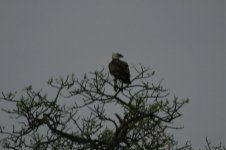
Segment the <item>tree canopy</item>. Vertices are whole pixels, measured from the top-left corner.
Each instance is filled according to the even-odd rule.
[[[181,116],[180,110],[185,104],[189,102],[188,98],[184,99],[180,99],[175,96],[170,99],[169,94],[169,90],[163,87],[161,81],[154,81],[155,72],[149,68],[140,65],[139,67],[133,67],[133,77],[131,80],[132,84],[125,84],[115,91],[111,76],[104,68],[84,75],[81,79],[77,78],[74,74],[69,75],[65,78],[52,78],[48,81],[48,85],[55,90],[55,94],[50,95],[42,89],[35,90],[31,85],[25,88],[21,94],[15,92],[3,93],[0,97],[1,101],[12,103],[13,109],[6,108],[2,111],[13,116],[15,121],[10,130],[6,130],[1,124],[0,131],[4,138],[1,139],[2,146],[7,149],[77,149],[116,150],[120,149],[137,150],[156,150],[171,150],[169,149],[184,150],[191,149],[191,143],[185,141],[184,145],[178,146],[177,142],[174,138],[171,130],[183,129],[174,125],[173,121]],[[207,140],[207,145],[206,149],[216,148],[223,149],[222,145],[215,147]]]

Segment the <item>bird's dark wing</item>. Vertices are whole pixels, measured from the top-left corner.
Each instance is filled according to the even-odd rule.
[[[109,64],[109,70],[112,75],[116,78],[120,80],[125,83],[130,83],[130,73],[128,64],[126,62],[119,60],[112,60]]]
[[[129,67],[127,63],[128,62],[122,61],[120,61],[120,65],[122,69],[122,71],[123,71],[125,75],[126,73],[129,78],[130,76],[130,72]]]

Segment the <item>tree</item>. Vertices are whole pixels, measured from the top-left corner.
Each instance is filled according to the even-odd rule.
[[[74,74],[68,75],[64,80],[62,77],[56,78],[52,78],[48,81],[48,85],[52,88],[56,90],[56,94],[51,97],[41,89],[36,91],[30,86],[26,87],[20,96],[16,92],[2,93],[1,100],[12,103],[15,107],[12,109],[3,109],[3,111],[15,117],[17,122],[12,126],[12,130],[8,131],[2,125],[0,128],[0,133],[6,136],[0,140],[4,148],[11,149],[79,149],[114,150],[118,149],[129,150],[155,149],[168,150],[173,149],[182,150],[191,149],[191,145],[188,141],[182,146],[178,147],[171,133],[170,135],[170,130],[182,129],[173,125],[173,121],[181,116],[180,110],[184,104],[188,103],[188,99],[181,100],[174,96],[172,100],[168,99],[169,95],[169,91],[161,86],[161,82],[156,83],[152,81],[155,74],[154,71],[150,73],[150,69],[142,66],[132,68],[136,77],[131,79],[132,84],[128,85],[124,85],[116,91],[113,90],[114,86],[108,71],[103,70],[98,70],[87,75],[85,74],[82,79],[76,78]],[[211,147],[209,142],[209,148]]]

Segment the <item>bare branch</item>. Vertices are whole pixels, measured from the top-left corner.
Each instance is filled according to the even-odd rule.
[[[42,89],[38,90],[34,90],[31,86],[26,87],[20,96],[15,92],[6,93],[2,92],[0,98],[1,102],[13,103],[15,107],[13,109],[5,108],[2,111],[14,117],[16,122],[13,125],[11,131],[7,131],[1,124],[0,128],[0,133],[5,135],[5,138],[0,141],[5,148],[12,149],[97,149],[106,149],[110,150],[123,149],[129,149],[133,150],[140,149],[152,149],[171,150],[169,149],[183,150],[190,149],[191,145],[187,142],[184,146],[178,147],[173,137],[167,130],[177,130],[182,128],[173,125],[173,121],[181,116],[180,110],[189,100],[181,100],[175,97],[171,100],[167,98],[169,94],[169,90],[162,87],[162,80],[159,82],[154,82],[152,78],[155,74],[154,70],[150,72],[150,67],[145,67],[141,65],[138,67],[133,67],[134,76],[131,80],[132,84],[128,85],[124,85],[116,91],[114,91],[114,84],[108,72],[103,68],[84,75],[81,79],[75,78],[74,74],[68,75],[64,80],[62,77],[56,78],[52,78],[47,82],[49,86],[56,90],[56,95],[50,98]],[[215,147],[206,139],[207,145],[206,149],[211,149],[222,150],[221,144]],[[112,107],[112,111],[107,109]]]

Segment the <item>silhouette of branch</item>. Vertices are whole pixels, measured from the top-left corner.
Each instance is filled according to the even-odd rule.
[[[50,148],[65,149],[107,149],[111,150],[120,149],[170,149],[174,140],[173,136],[167,133],[167,129],[180,129],[182,128],[173,126],[172,121],[181,116],[180,111],[184,104],[188,103],[188,99],[180,100],[175,96],[172,100],[168,100],[169,90],[162,87],[162,80],[156,84],[152,82],[152,78],[156,72],[149,73],[150,69],[141,65],[138,67],[133,67],[135,74],[131,80],[132,84],[128,85],[124,85],[116,91],[114,91],[114,85],[111,77],[108,72],[105,72],[104,68],[84,75],[81,79],[76,78],[74,74],[66,76],[65,80],[61,77],[57,78],[52,78],[47,82],[49,86],[56,90],[56,94],[52,98],[43,92],[43,90],[35,90],[30,86],[26,87],[21,96],[17,96],[17,93],[2,93],[0,100],[7,102],[14,103],[15,107],[11,110],[6,107],[3,111],[8,114],[17,116],[16,119],[20,119],[20,123],[15,123],[11,132],[6,130],[1,125],[0,132],[6,136],[3,142],[4,148],[13,149],[23,149],[27,148],[34,149],[46,149]],[[116,109],[111,112],[105,111],[109,106]],[[185,149],[189,147],[186,143],[181,149]]]

